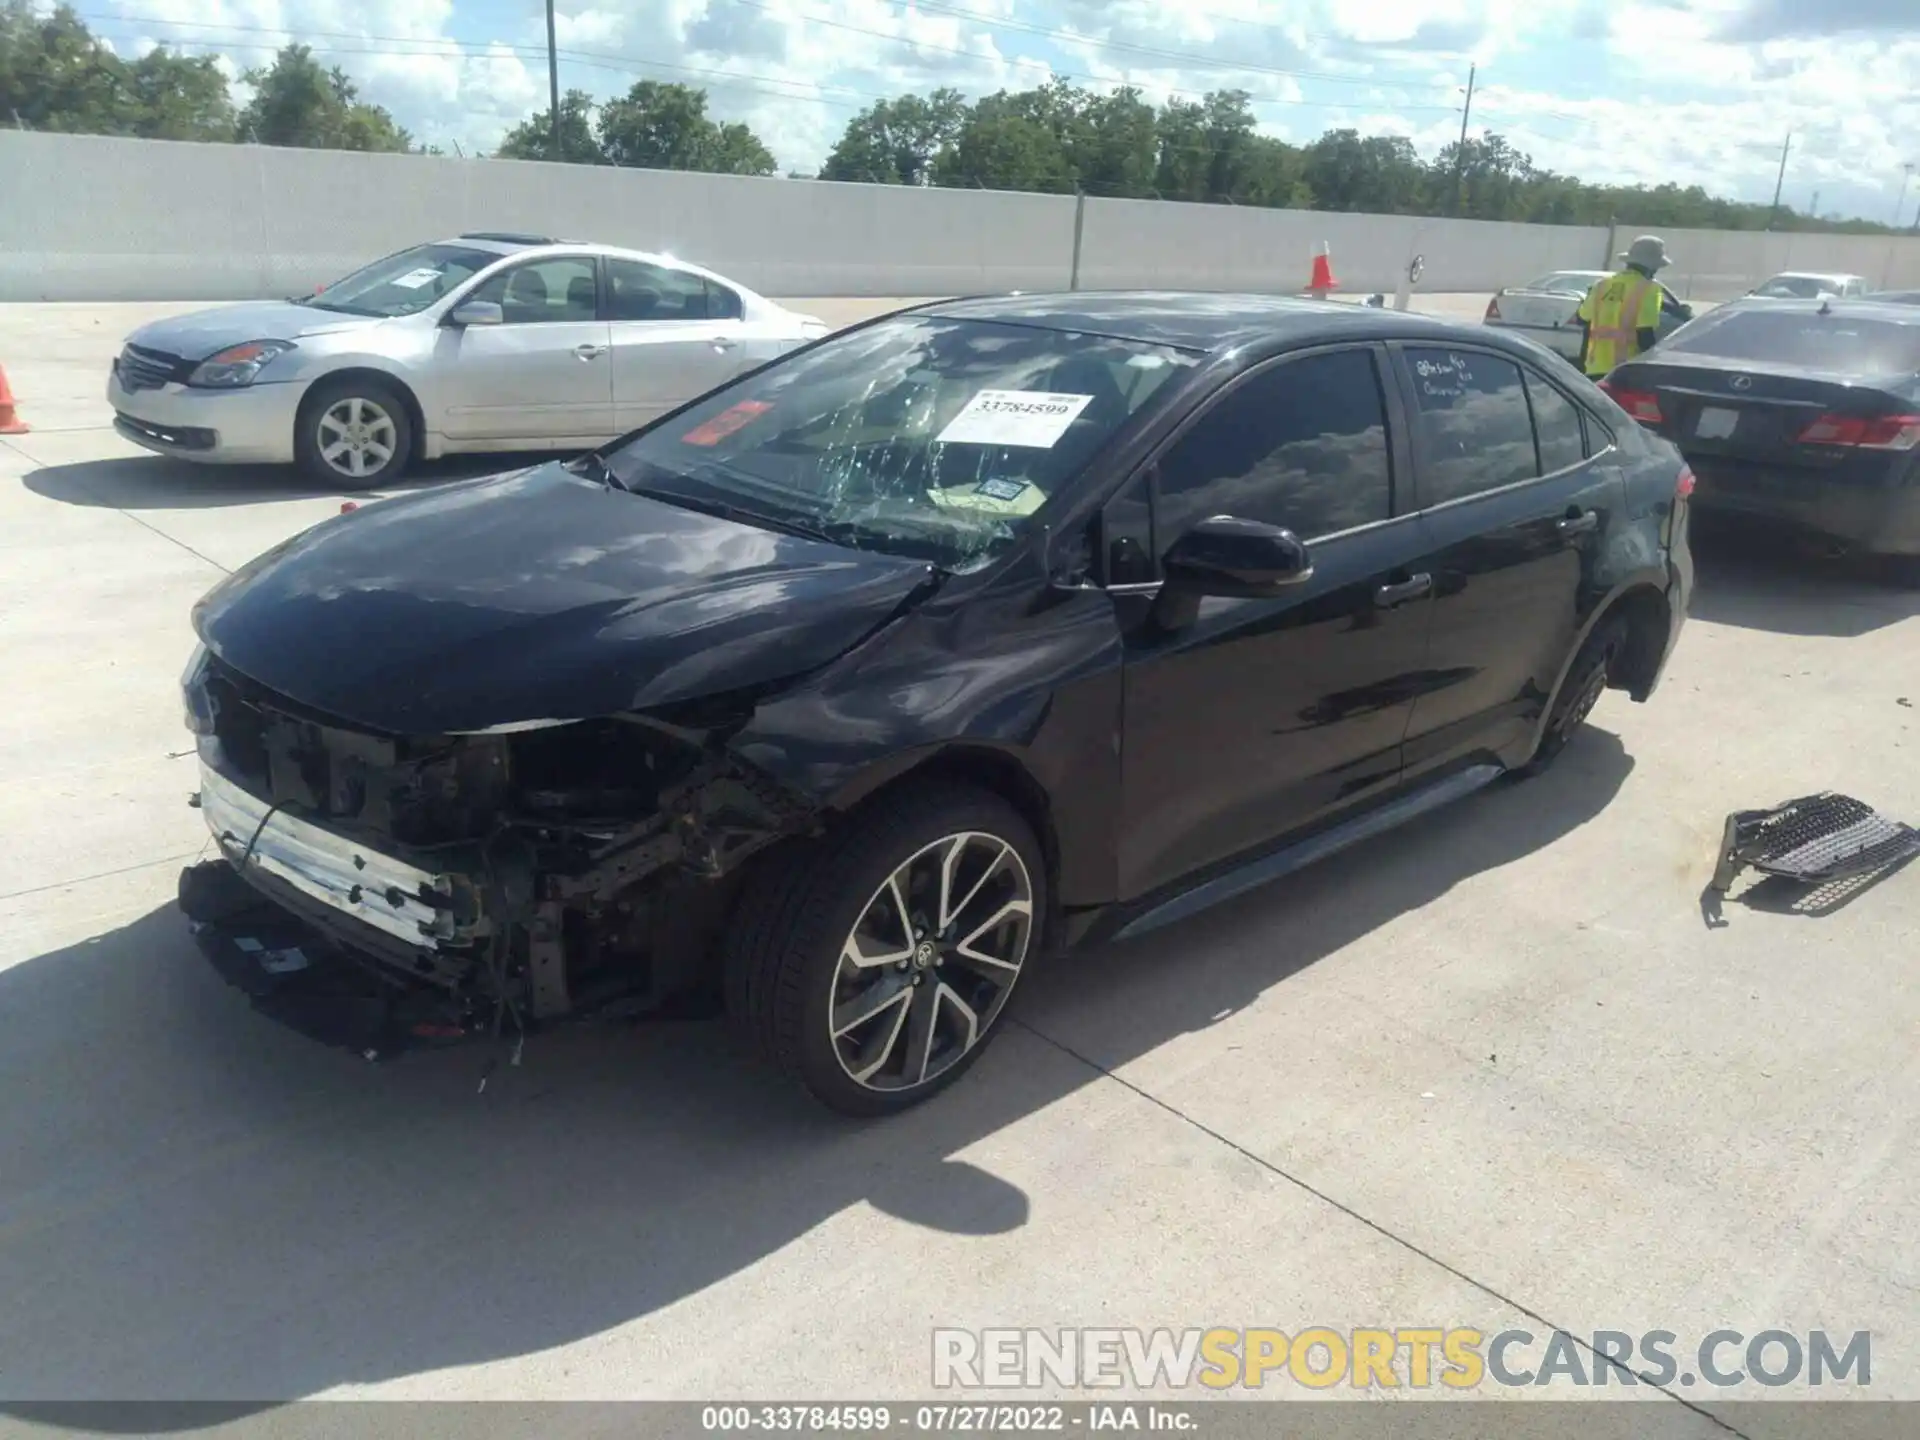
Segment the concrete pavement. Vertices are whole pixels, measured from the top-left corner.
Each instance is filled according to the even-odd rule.
[[[246,559],[339,507],[288,473],[198,470],[142,454],[112,435],[99,388],[136,306],[0,306],[0,356],[34,431],[0,447],[0,901],[0,1398],[511,1397],[515,1398],[927,1396],[932,1326],[1419,1326],[1676,1332],[1685,1347],[1716,1329],[1873,1331],[1873,1398],[1920,1398],[1920,1109],[1919,866],[1821,917],[1732,903],[1718,929],[1699,910],[1723,814],[1831,786],[1920,820],[1920,599],[1782,554],[1707,548],[1694,615],[1661,692],[1645,707],[1611,694],[1553,773],[1492,791],[1225,908],[1140,941],[1052,962],[1027,980],[1013,1025],[964,1085],[916,1113],[867,1127],[832,1121],[740,1059],[712,1025],[580,1030],[539,1038],[478,1097],[478,1055],[459,1051],[374,1069],[260,1021],[199,960],[170,901],[177,868],[206,847],[176,698],[192,600]],[[1672,1387],[1700,1407],[1813,1391]],[[839,323],[855,312],[794,301]]]

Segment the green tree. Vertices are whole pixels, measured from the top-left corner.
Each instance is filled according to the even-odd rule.
[[[967,115],[967,104],[959,92],[944,87],[925,97],[909,94],[896,99],[879,101],[851,120],[821,169],[819,179],[910,185],[930,184],[935,158],[956,139]]]
[[[322,69],[307,46],[292,43],[280,50],[271,66],[246,72],[246,81],[255,88],[255,95],[238,117],[238,138],[267,145],[364,151],[409,151],[413,140],[383,107],[359,101],[357,87],[341,68]]]
[[[1080,184],[1089,194],[1113,197],[1141,197],[1151,195],[1160,162],[1160,144],[1155,111],[1133,87],[1121,87],[1105,95],[1086,97],[1080,107],[1069,153]]]
[[[594,103],[588,91],[570,88],[562,97],[560,105],[560,154],[556,157],[552,152],[551,109],[537,112],[513,127],[503,139],[497,152],[499,158],[520,159],[556,159],[571,163],[604,164],[608,162],[594,129]]]
[[[138,117],[127,81],[127,66],[95,39],[74,11],[64,4],[45,17],[36,14],[30,0],[7,0],[0,12],[0,119],[34,129],[77,133],[130,134]]]
[[[706,115],[707,97],[705,91],[679,83],[640,81],[625,96],[601,106],[598,141],[609,163],[620,166],[759,175],[771,174],[776,167],[774,157],[747,125],[718,125]]]
[[[226,78],[212,57],[179,55],[160,47],[148,52],[128,68],[127,86],[136,112],[133,133],[148,138],[195,141],[229,141],[234,137],[235,115]]]
[[[1412,143],[1402,137],[1363,137],[1353,129],[1328,131],[1305,149],[1303,178],[1318,208],[1339,211],[1379,213],[1424,213],[1425,173]]]

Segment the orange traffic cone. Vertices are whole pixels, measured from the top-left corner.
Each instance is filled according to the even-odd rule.
[[[30,428],[17,414],[13,397],[5,375],[4,369],[0,367],[0,435],[19,434],[29,433]]]
[[[1319,251],[1313,258],[1308,290],[1314,299],[1326,299],[1329,291],[1339,288],[1339,283],[1332,274],[1330,259],[1330,247],[1323,241]]]

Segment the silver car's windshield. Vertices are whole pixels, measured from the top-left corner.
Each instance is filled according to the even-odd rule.
[[[922,557],[953,571],[976,568],[1009,546],[1110,437],[1199,355],[1175,348],[1032,327],[914,315],[891,320],[827,341],[720,391],[607,453],[607,469],[624,488],[812,533],[852,546]]]
[[[389,318],[415,313],[438,301],[478,272],[503,257],[497,253],[448,244],[425,244],[382,259],[322,289],[301,303],[341,313]]]
[[[1606,278],[1603,274],[1583,272],[1555,272],[1536,280],[1525,288],[1557,293],[1585,295],[1599,280]]]
[[[1840,287],[1839,282],[1808,276],[1779,276],[1766,281],[1754,293],[1761,296],[1776,298],[1817,298],[1821,295],[1837,293]]]

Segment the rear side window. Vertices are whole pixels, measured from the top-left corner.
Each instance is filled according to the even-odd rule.
[[[1221,514],[1283,526],[1307,540],[1388,518],[1391,513],[1391,481],[1384,404],[1374,360],[1370,351],[1350,349],[1279,363],[1246,379],[1195,423],[1160,460],[1157,535],[1165,546],[1201,520]]]
[[[1579,411],[1561,392],[1536,373],[1528,372],[1524,378],[1532,409],[1541,473],[1548,474],[1580,464],[1585,459],[1585,446]]]
[[[1430,507],[1536,477],[1537,473],[1533,423],[1518,364],[1479,352],[1408,348],[1403,357],[1413,379],[1416,400],[1415,445],[1421,467],[1422,505]]]
[[[708,284],[702,277],[676,268],[609,257],[606,264],[611,294],[611,319],[622,322],[703,320],[711,318],[738,318],[739,299],[729,291],[710,298]],[[718,300],[720,313],[716,317],[713,302]]]
[[[1756,309],[1712,314],[1674,334],[1667,343],[1668,350],[1736,360],[1776,362],[1848,374],[1901,373],[1920,369],[1920,326],[1875,318],[1838,309],[1826,316],[1811,310]]]

